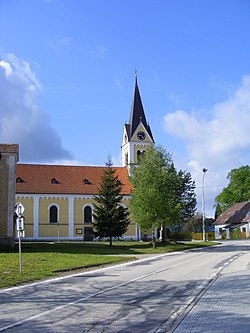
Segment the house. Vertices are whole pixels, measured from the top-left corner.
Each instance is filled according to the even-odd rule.
[[[17,164],[16,169],[16,202],[21,202],[25,209],[25,239],[30,240],[55,240],[59,238],[65,240],[92,240],[93,204],[94,196],[98,194],[98,190],[101,178],[104,172],[105,167],[89,166],[38,165],[32,164]],[[147,146],[154,144],[153,136],[145,115],[136,77],[133,98],[129,121],[124,126],[122,141],[122,167],[114,167],[118,177],[122,184],[122,205],[128,207],[131,190],[128,180],[129,167],[138,163]],[[140,230],[132,220],[123,239],[133,239],[137,240],[141,239]]]
[[[216,219],[215,224],[214,222],[215,228],[215,238],[219,240],[222,236],[222,233],[225,232],[226,234],[226,239],[230,239],[230,233],[233,229],[238,228],[241,230],[242,238],[246,238],[250,237],[250,201],[245,202],[237,203],[230,207]]]

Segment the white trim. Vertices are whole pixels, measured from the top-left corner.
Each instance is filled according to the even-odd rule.
[[[94,208],[92,204],[86,203],[88,204],[84,204],[82,207],[82,222],[85,226],[87,223],[93,223],[93,216]],[[91,209],[91,222],[84,222],[84,218],[85,216],[84,211],[86,207],[90,207]]]
[[[33,237],[35,238],[39,238],[39,201],[40,197],[38,195],[34,195],[33,198],[34,203],[33,208]]]
[[[69,238],[73,239],[74,237],[74,195],[73,197],[72,195],[68,197],[68,234]]]

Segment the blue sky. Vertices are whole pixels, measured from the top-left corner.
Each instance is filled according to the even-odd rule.
[[[128,122],[134,87],[134,73],[137,68],[139,86],[146,116],[150,124],[156,144],[160,144],[172,153],[176,167],[190,171],[197,185],[198,210],[200,210],[202,167],[208,168],[205,180],[206,211],[212,216],[214,198],[227,183],[226,176],[231,169],[249,164],[250,152],[250,18],[250,0],[245,0],[87,0],[0,0],[0,143],[20,143],[20,163],[45,163],[95,165],[104,165],[108,153],[112,155],[115,165],[121,165],[121,143],[124,122]]]

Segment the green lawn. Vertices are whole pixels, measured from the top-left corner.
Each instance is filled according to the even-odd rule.
[[[206,242],[207,243],[199,242],[171,243],[164,245],[158,245],[154,249],[151,243],[131,242],[114,242],[112,248],[106,242],[65,242],[55,243],[51,242],[47,243],[43,242],[22,242],[22,274],[19,273],[19,260],[18,243],[13,251],[8,251],[0,250],[0,288],[14,286],[23,283],[62,275],[69,271],[81,270],[98,267],[104,265],[126,261],[135,259],[135,256],[142,254],[156,254],[175,251],[179,251],[199,247],[208,246],[216,243]]]

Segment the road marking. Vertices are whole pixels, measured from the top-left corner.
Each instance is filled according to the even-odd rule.
[[[77,299],[74,301],[63,305],[57,306],[56,307],[51,309],[21,320],[0,328],[0,332],[2,332],[6,330],[23,324],[30,321],[52,313],[65,308],[79,303],[100,295],[113,290],[120,287],[125,286],[136,281],[143,279],[150,276],[155,275],[162,272],[183,264],[183,262],[177,264],[175,264],[158,270],[153,272],[148,273],[131,280],[118,284],[114,286],[101,291],[99,291],[91,295]],[[185,264],[186,263],[190,261],[196,260],[196,258],[192,258],[188,260],[185,260]],[[139,261],[145,261],[150,259],[146,258]],[[122,265],[117,265],[120,266],[124,266],[124,264],[120,264]],[[157,257],[161,257],[165,255],[161,255]],[[83,275],[83,273],[81,274],[75,274],[78,275]],[[106,269],[104,268],[105,269],[100,269],[102,270]],[[93,271],[90,272],[93,273]]]
[[[41,281],[36,282],[8,288],[0,290],[0,294],[2,293],[6,293],[10,291],[22,289],[29,287],[37,286],[37,285],[61,281],[72,277],[83,276],[89,274],[93,274],[107,270],[111,269],[115,267],[122,267],[128,265],[128,266],[137,263],[148,261],[153,259],[157,259],[168,255],[173,255],[173,253],[165,253],[152,257],[148,257],[143,259],[135,260],[130,262],[126,262],[124,263],[111,266],[83,272],[54,278],[48,279]]]

